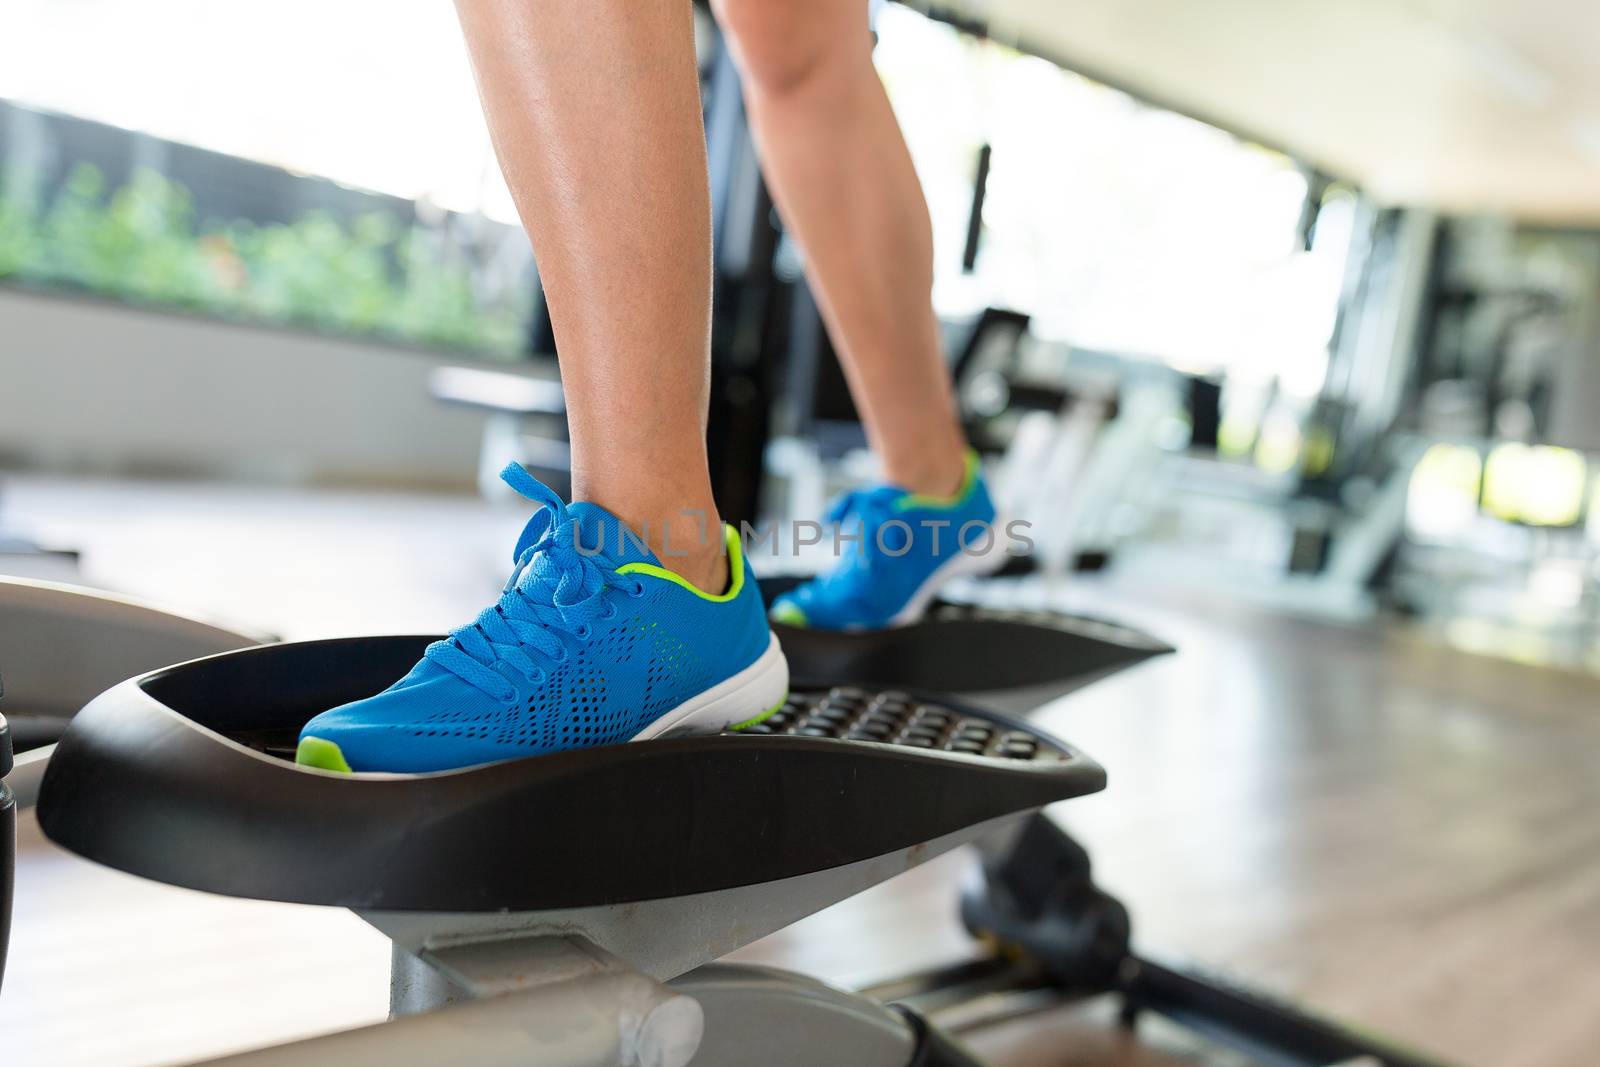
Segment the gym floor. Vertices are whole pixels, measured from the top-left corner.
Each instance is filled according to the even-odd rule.
[[[1593,1067],[1600,1054],[1600,782],[1591,755],[1600,748],[1594,677],[1453,652],[1399,629],[1329,627],[1095,578],[1050,594],[1063,606],[1144,627],[1180,650],[1071,695],[1041,711],[1037,721],[1108,765],[1111,788],[1053,810],[1093,851],[1100,881],[1129,904],[1143,948],[1189,957],[1451,1061],[1475,1067]],[[53,850],[24,819],[12,963],[0,1009],[6,1067],[157,1064],[380,1019],[386,1010],[386,942],[356,917],[333,910],[228,900],[141,882]],[[82,579],[249,629],[295,638],[358,632],[433,632],[461,622],[498,590],[515,515],[458,497],[18,478],[7,480],[6,521],[38,537],[84,548]],[[952,854],[738,953],[855,986],[956,959],[971,950],[953,908],[966,857]],[[1157,1023],[1133,1039],[1110,1026],[1110,1005],[1095,1003],[964,1035],[973,1046],[1006,1067],[1234,1062]]]

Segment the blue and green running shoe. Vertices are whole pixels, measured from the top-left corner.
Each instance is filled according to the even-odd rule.
[[[870,630],[915,623],[942,587],[957,576],[990,574],[1002,566],[1006,556],[1006,531],[1001,529],[975,453],[968,451],[964,480],[956,493],[947,499],[918,495],[892,485],[876,485],[847,493],[832,505],[824,520],[840,527],[841,560],[830,571],[776,598],[769,614],[774,623],[827,630]]]
[[[762,599],[735,529],[724,527],[731,579],[725,593],[709,595],[667,568],[611,513],[592,503],[567,504],[514,463],[501,475],[516,491],[542,505],[525,527],[514,551],[515,568],[498,602],[449,636],[428,646],[422,660],[384,692],[318,714],[300,732],[298,763],[338,771],[432,772],[571,749],[685,733],[713,733],[759,721],[784,702],[788,685],[788,665],[766,619]]]

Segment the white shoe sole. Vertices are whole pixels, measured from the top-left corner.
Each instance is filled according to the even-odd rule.
[[[1004,566],[1008,554],[1000,544],[998,535],[994,535],[988,549],[978,554],[959,549],[957,554],[938,566],[918,588],[904,606],[889,619],[888,627],[899,627],[919,621],[931,602],[945,585],[958,577],[983,577],[993,574]],[[997,517],[991,525],[991,531],[1003,528],[1001,519]]]
[[[640,741],[663,737],[721,733],[730,727],[758,720],[781,705],[788,695],[789,683],[788,665],[775,634],[769,634],[769,645],[753,664],[664,714],[629,740]]]

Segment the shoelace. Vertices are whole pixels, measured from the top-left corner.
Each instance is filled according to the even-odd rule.
[[[517,688],[491,665],[505,662],[535,686],[545,683],[551,671],[570,659],[569,641],[580,643],[591,637],[593,622],[614,618],[618,608],[602,595],[607,587],[619,588],[636,597],[643,594],[642,584],[617,574],[601,557],[578,550],[578,526],[559,497],[514,462],[501,471],[501,478],[522,495],[542,505],[521,536],[516,551],[516,565],[497,602],[482,612],[477,619],[427,647],[426,659],[461,678],[495,700],[510,701],[516,697]]]
[[[841,565],[829,574],[828,578],[838,578],[848,573],[870,574],[872,562],[878,553],[867,550],[877,533],[887,522],[896,517],[894,505],[903,495],[903,491],[890,486],[876,486],[848,491],[834,500],[825,513],[824,521],[835,526],[843,526],[853,520],[859,521],[862,538],[860,549],[850,552]]]
[[[840,495],[828,507],[824,519],[826,523],[839,524],[851,518],[859,518],[866,522],[880,522],[892,517],[894,503],[903,496],[903,491],[894,487],[880,485],[850,490]]]

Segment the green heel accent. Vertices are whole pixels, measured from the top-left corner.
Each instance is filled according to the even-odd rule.
[[[295,762],[299,765],[348,774],[353,772],[338,745],[334,742],[312,736],[300,739],[296,752]]]
[[[743,549],[739,531],[730,524],[724,524],[724,548],[728,562],[730,577],[727,590],[719,595],[713,595],[702,590],[675,572],[663,567],[643,562],[628,563],[617,568],[616,574],[644,574],[674,583],[704,600],[713,603],[725,603],[735,600],[743,589],[745,577]]]
[[[919,509],[944,510],[955,508],[966,501],[981,476],[981,461],[975,450],[968,448],[964,455],[964,472],[961,484],[953,496],[943,497],[908,493],[895,502],[895,510],[900,511]]]
[[[771,610],[769,617],[772,622],[799,628],[805,628],[808,624],[804,611],[790,600],[780,600]]]
[[[769,709],[750,719],[730,727],[731,730],[737,732],[762,723],[780,710],[788,700],[787,690],[784,697]]]

